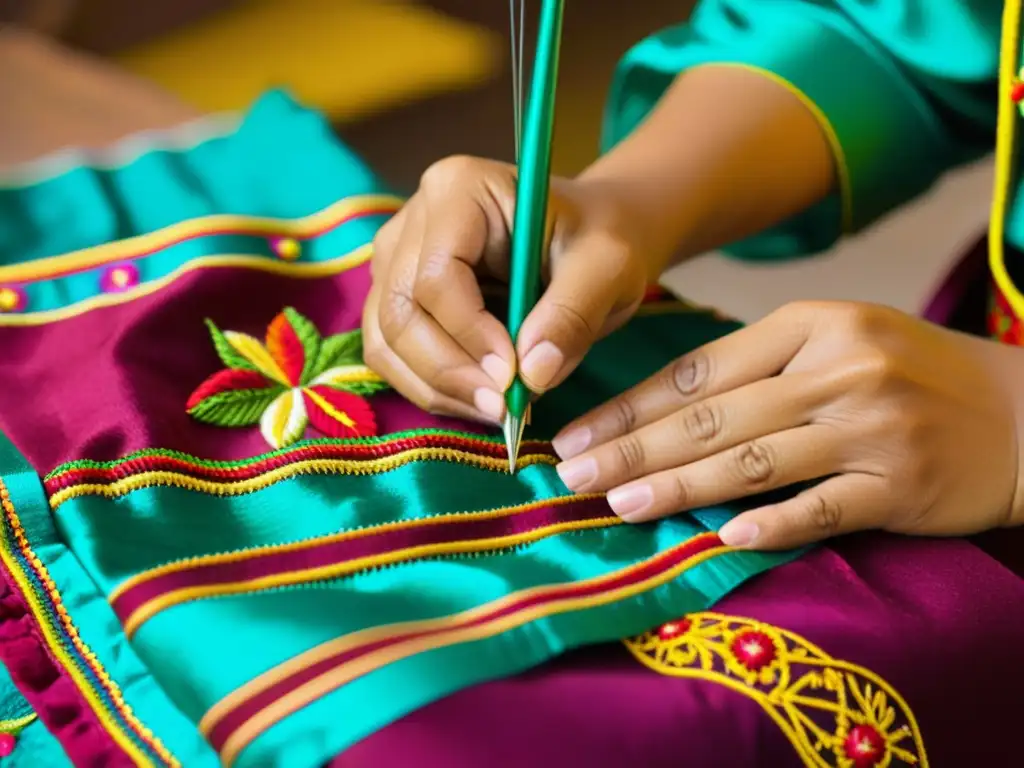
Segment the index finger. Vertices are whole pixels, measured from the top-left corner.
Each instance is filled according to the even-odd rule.
[[[567,459],[660,420],[680,409],[706,398],[779,374],[807,341],[810,330],[810,323],[790,312],[776,312],[760,321],[740,329],[687,353],[648,379],[567,425],[552,441],[559,458]]]
[[[513,346],[506,327],[487,310],[479,283],[478,268],[482,260],[494,249],[503,247],[500,237],[492,231],[495,225],[482,205],[471,194],[458,194],[446,198],[441,206],[434,200],[428,205],[424,232],[413,291],[413,298],[461,348],[480,364],[490,355],[496,356],[503,364],[505,381],[496,383],[507,386],[515,369],[516,360]],[[487,367],[496,371],[493,360]]]

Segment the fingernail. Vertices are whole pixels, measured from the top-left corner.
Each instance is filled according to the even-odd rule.
[[[590,428],[580,427],[568,431],[555,437],[551,443],[557,455],[564,461],[580,454],[588,448],[592,440],[592,434]]]
[[[509,385],[511,377],[511,368],[504,360],[495,354],[490,353],[481,358],[481,366],[484,371],[495,383],[502,390],[506,389]]]
[[[654,496],[653,490],[650,485],[633,485],[614,489],[607,494],[607,500],[613,511],[620,517],[628,521],[643,513],[653,504]]]
[[[535,346],[526,356],[522,362],[521,371],[528,384],[537,389],[546,389],[552,382],[564,363],[564,355],[560,349],[549,341],[543,341]]]
[[[741,520],[732,520],[724,525],[719,531],[718,536],[726,546],[743,547],[753,544],[759,533],[759,528],[757,524],[752,522]]]
[[[596,460],[592,458],[581,458],[559,464],[556,469],[562,481],[570,490],[577,491],[583,490],[591,483],[597,479],[598,469]]]
[[[504,413],[504,400],[501,394],[493,390],[485,388],[477,388],[474,393],[474,405],[479,412],[497,422],[501,420]]]

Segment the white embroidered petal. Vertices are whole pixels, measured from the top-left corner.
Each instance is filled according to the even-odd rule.
[[[301,439],[305,432],[308,422],[308,418],[304,399],[300,389],[291,389],[284,392],[275,399],[262,415],[260,422],[261,433],[269,445],[275,449],[284,447]]]
[[[382,377],[364,365],[344,365],[331,368],[316,377],[308,386],[324,385],[331,386],[336,386],[348,383],[377,382],[383,381]]]

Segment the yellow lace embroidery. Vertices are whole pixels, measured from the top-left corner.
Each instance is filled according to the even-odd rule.
[[[664,675],[705,680],[721,684],[756,701],[786,735],[807,767],[820,768],[884,768],[898,764],[928,767],[928,760],[917,723],[908,705],[890,685],[868,670],[834,658],[801,637],[787,631],[749,619],[710,613],[696,613],[624,642],[627,648],[642,664]]]

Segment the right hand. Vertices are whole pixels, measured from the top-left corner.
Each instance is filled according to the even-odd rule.
[[[507,281],[509,242],[515,201],[516,177],[514,166],[476,158],[454,157],[438,162],[424,173],[418,190],[399,213],[381,228],[374,242],[372,285],[363,313],[365,361],[397,390],[426,411],[497,423],[504,415],[504,394],[518,368],[525,384],[538,395],[564,381],[594,342],[624,324],[640,305],[648,279],[648,268],[635,221],[604,187],[562,179],[553,180],[549,205],[549,230],[545,272],[548,283],[540,301],[523,324],[515,347],[503,322],[485,310],[480,278]]]

